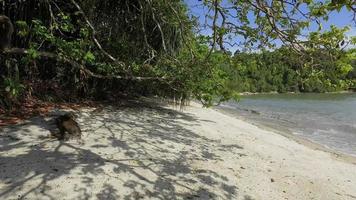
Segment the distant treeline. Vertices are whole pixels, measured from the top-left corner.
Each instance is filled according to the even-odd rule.
[[[339,55],[334,59],[326,56],[327,52],[322,50],[315,51],[313,57],[302,57],[287,48],[281,48],[273,52],[265,51],[258,53],[236,53],[232,58],[230,65],[225,65],[226,72],[231,75],[228,84],[228,88],[240,92],[270,92],[274,91],[282,93],[285,92],[330,92],[353,89],[356,87],[356,58],[355,60],[356,49],[352,49],[344,52]]]

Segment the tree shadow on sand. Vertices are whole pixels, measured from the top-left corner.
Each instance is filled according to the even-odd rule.
[[[130,102],[120,106],[108,106],[99,112],[80,112],[78,120],[83,130],[84,145],[73,142],[61,142],[54,139],[44,138],[54,128],[48,125],[52,119],[34,119],[22,125],[5,128],[0,134],[0,199],[12,199],[16,198],[33,199],[140,199],[236,199],[238,195],[238,188],[232,183],[231,178],[222,175],[213,167],[197,165],[201,163],[213,163],[223,160],[216,152],[235,154],[239,154],[243,147],[237,145],[221,146],[220,141],[207,138],[197,134],[185,127],[199,126],[199,120],[193,116],[169,109],[162,108],[153,104],[142,104]]]

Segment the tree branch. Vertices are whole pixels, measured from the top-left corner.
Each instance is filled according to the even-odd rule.
[[[82,15],[87,24],[90,28],[92,31],[92,38],[95,44],[100,51],[111,60],[114,62],[116,62],[123,66],[126,65],[123,62],[119,61],[110,54],[105,50],[103,48],[99,41],[97,40],[96,36],[96,32],[95,28],[91,23],[83,10],[80,6],[75,0],[71,0],[72,4],[77,8]]]
[[[71,59],[64,57],[58,56],[57,54],[49,52],[37,52],[37,56],[44,58],[48,58],[56,60],[56,61],[69,64],[77,69],[78,69],[90,76],[95,78],[104,79],[113,79],[134,80],[138,81],[149,80],[153,80],[164,81],[168,79],[165,77],[143,77],[129,76],[109,75],[105,75],[97,74],[93,72],[88,69],[83,65]],[[15,55],[26,55],[30,54],[28,50],[20,48],[10,48],[12,49],[7,49],[4,51],[0,53],[0,54]]]

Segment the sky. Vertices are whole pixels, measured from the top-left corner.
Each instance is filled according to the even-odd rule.
[[[322,31],[326,31],[329,30],[331,25],[334,25],[338,27],[350,26],[350,31],[346,32],[346,36],[350,37],[352,36],[356,36],[356,26],[355,22],[352,21],[353,15],[352,13],[347,11],[345,7],[338,12],[334,11],[329,15],[329,20],[327,21],[323,21],[322,26],[323,27]],[[200,24],[204,24],[206,22],[205,15],[205,14],[208,10],[202,6],[202,2],[198,0],[184,0],[185,2],[188,6],[190,10],[190,14],[195,16],[199,18],[199,20]],[[310,31],[315,31],[317,30],[319,26],[314,23],[315,24],[312,24],[310,28],[303,31],[303,33],[307,33]],[[211,35],[212,31],[208,29],[204,29],[206,30],[201,30],[201,34],[207,35]],[[234,46],[236,47],[229,47],[229,50],[233,52],[240,48],[241,47]],[[281,41],[276,41],[277,46],[281,45]],[[250,16],[248,16],[249,19],[253,19],[251,14]]]

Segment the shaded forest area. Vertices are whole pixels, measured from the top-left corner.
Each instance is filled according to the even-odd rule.
[[[184,38],[191,38],[191,23],[188,19],[185,6],[179,1],[171,2],[166,4],[162,1],[143,1],[139,0],[115,1],[50,1],[32,0],[30,1],[3,1],[0,5],[1,14],[8,16],[12,21],[15,27],[15,33],[12,39],[12,49],[1,53],[1,79],[0,106],[5,109],[11,109],[21,104],[27,97],[36,98],[47,101],[60,101],[75,102],[81,99],[96,99],[100,100],[129,94],[134,95],[157,95],[171,97],[176,96],[181,98],[184,87],[177,72],[179,68],[173,59],[181,51],[185,42]],[[182,74],[187,73],[182,70]]]
[[[202,2],[210,11],[205,16],[210,19],[211,36],[202,36],[197,29],[201,26],[196,18],[189,13],[188,6],[181,0],[170,1],[162,0],[77,0],[40,0],[18,1],[3,0],[0,4],[0,14],[8,16],[14,24],[15,30],[11,41],[12,47],[0,53],[0,109],[2,113],[21,109],[31,101],[52,102],[83,102],[87,100],[113,100],[125,97],[146,96],[158,96],[172,99],[183,104],[190,99],[197,99],[207,106],[238,97],[238,92],[267,92],[271,91],[286,92],[292,91],[309,92],[323,92],[345,90],[355,87],[355,49],[344,48],[348,45],[356,43],[356,39],[345,37],[348,28],[334,28],[323,33],[315,32],[310,33],[308,40],[301,42],[296,39],[301,30],[309,25],[308,21],[327,17],[329,12],[345,6],[353,13],[356,9],[351,1],[333,2],[315,4],[311,1],[302,1],[311,10],[306,14],[298,9],[301,5],[295,1],[275,3],[256,1],[232,1],[230,8],[218,0]],[[246,40],[238,43],[248,52],[229,53],[225,45],[232,34],[243,36]],[[251,20],[245,17],[248,12],[253,12],[255,16],[255,27],[249,25]],[[280,48],[272,51],[274,39],[280,39],[284,45]],[[237,23],[230,23],[229,8],[235,11]],[[294,11],[297,18],[305,17],[304,21],[291,18]]]

